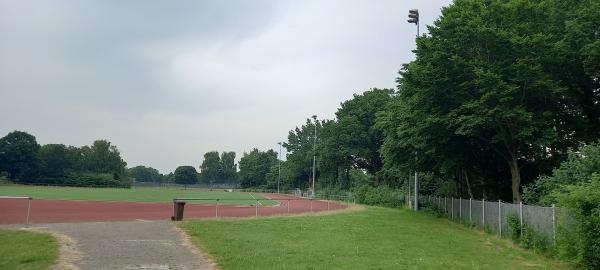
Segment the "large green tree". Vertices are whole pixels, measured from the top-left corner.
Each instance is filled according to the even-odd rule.
[[[220,179],[222,182],[233,183],[236,181],[237,177],[237,164],[235,164],[235,160],[236,154],[235,152],[227,152],[225,151],[221,153],[220,163],[221,161],[221,172]]]
[[[336,114],[336,121],[323,121],[323,129],[320,136],[319,153],[319,168],[322,175],[331,175],[336,179],[346,179],[340,182],[341,186],[346,186],[351,168],[363,169],[372,175],[378,175],[383,166],[379,151],[384,137],[382,130],[375,125],[378,114],[386,109],[387,105],[392,98],[393,90],[376,88],[353,96],[353,98],[342,103]]]
[[[85,146],[81,148],[81,154],[84,170],[95,173],[108,173],[120,175],[125,175],[127,163],[123,160],[117,147],[106,140],[95,140],[91,146]]]
[[[200,165],[201,173],[201,180],[206,183],[210,183],[211,184],[217,182],[221,179],[222,172],[221,161],[218,151],[211,151],[204,154],[204,158],[202,164]]]
[[[297,127],[293,130],[289,131],[288,136],[288,141],[283,144],[287,151],[286,169],[287,173],[287,181],[290,186],[302,188],[310,186],[312,176],[313,150],[315,146],[315,126],[317,135],[316,140],[316,146],[320,141],[319,133],[320,135],[323,127],[322,121],[314,120],[309,118],[304,125]],[[320,171],[317,168],[317,179]],[[318,161],[321,158],[317,157]]]
[[[151,167],[147,167],[143,166],[140,166],[142,165],[131,168],[128,169],[128,175],[133,178],[134,178],[135,181],[142,182],[163,182],[163,177],[158,170]]]
[[[37,176],[40,164],[38,152],[40,147],[34,136],[22,131],[13,131],[0,139],[0,171],[4,171],[7,172],[10,179],[17,179],[23,181],[29,178]]]
[[[174,172],[174,182],[178,184],[185,185],[189,185],[194,184],[198,182],[198,174],[194,167],[192,166],[178,166]]]
[[[268,180],[273,178],[276,166],[278,165],[277,153],[271,149],[266,151],[261,151],[255,148],[248,153],[244,153],[239,163],[240,170],[239,173],[239,177],[240,183],[243,188],[252,187],[266,187]]]
[[[41,146],[39,152],[41,163],[41,169],[40,174],[44,176],[55,177],[61,177],[65,176],[69,172],[73,172],[75,167],[75,161],[73,156],[68,152],[70,151],[68,147],[62,144],[49,144]]]
[[[458,0],[442,11],[442,15],[429,30],[430,34],[417,39],[416,60],[404,66],[400,73],[398,95],[381,118],[380,125],[386,131],[386,140],[382,152],[387,162],[405,164],[416,169],[435,168],[435,162],[450,170],[464,169],[471,170],[475,167],[483,167],[495,172],[499,168],[498,162],[504,163],[504,169],[498,175],[508,175],[513,201],[521,201],[522,170],[525,166],[535,176],[545,164],[554,164],[563,157],[568,147],[573,145],[593,126],[592,122],[581,118],[582,114],[594,116],[583,109],[583,103],[574,102],[568,97],[573,96],[572,89],[562,81],[552,67],[561,51],[557,47],[562,39],[547,29],[564,27],[564,19],[554,16],[554,1],[502,0],[480,1]]]

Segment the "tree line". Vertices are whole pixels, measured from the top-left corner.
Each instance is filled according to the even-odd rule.
[[[117,147],[105,140],[96,140],[91,145],[79,147],[56,144],[39,145],[34,136],[22,131],[13,131],[0,139],[0,173],[7,178],[19,183],[30,184],[45,184],[60,185],[129,187],[130,183],[127,178],[126,169],[127,163],[123,160]]]

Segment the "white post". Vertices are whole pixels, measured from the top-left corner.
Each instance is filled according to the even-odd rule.
[[[215,217],[218,217],[218,205],[219,199],[216,199],[215,210]]]
[[[451,198],[451,216],[453,220],[454,218],[454,198]]]
[[[415,202],[414,207],[415,211],[418,211],[418,174],[415,170],[415,190],[414,194]]]
[[[469,201],[469,222],[472,223],[472,198],[470,198]]]
[[[523,205],[521,201],[519,203],[519,214],[520,226],[520,230],[522,230],[523,226]]]
[[[499,198],[498,203],[498,220],[499,232],[499,236],[502,237],[501,219],[501,201]]]
[[[485,230],[485,199],[482,199],[482,226]]]
[[[31,207],[31,202],[32,198],[30,196],[28,199],[28,208],[26,222],[27,227],[29,224],[30,217]]]
[[[256,200],[255,211],[255,216],[258,217],[258,200]]]
[[[447,214],[447,199],[448,198],[444,197],[444,213]]]
[[[462,219],[462,200],[461,198],[457,199],[459,200],[459,219]]]
[[[554,246],[556,243],[556,218],[555,211],[556,209],[555,204],[552,204],[552,215],[553,233],[553,238]]]

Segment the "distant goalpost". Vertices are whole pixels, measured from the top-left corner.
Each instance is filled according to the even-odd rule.
[[[24,196],[0,196],[0,199],[26,199],[28,202],[27,212],[26,221],[26,225],[29,225],[31,209],[31,202],[33,198],[32,197]]]

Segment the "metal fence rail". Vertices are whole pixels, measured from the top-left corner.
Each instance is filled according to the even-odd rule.
[[[567,212],[562,209],[558,209],[553,205],[549,207],[521,204],[523,203],[516,204],[499,201],[493,201],[427,196],[421,196],[419,200],[419,204],[430,207],[445,214],[449,218],[465,222],[500,236],[509,236],[511,232],[508,219],[512,216],[518,219],[521,226],[525,225],[546,238],[550,242],[554,243],[556,239],[557,223],[556,211]]]
[[[26,217],[26,225],[29,225],[30,221],[31,205],[32,199],[34,198],[27,196],[0,196],[0,199],[24,199],[28,200],[27,214]]]
[[[284,214],[290,214],[295,201],[308,201],[309,205],[307,210],[311,213],[315,211],[322,211],[326,209],[327,211],[335,209],[339,209],[339,205],[345,208],[351,207],[349,206],[355,202],[343,196],[330,196],[326,199],[300,197],[278,198],[280,199],[266,198],[255,198],[253,195],[253,198],[177,198],[173,199],[174,207],[173,217],[177,214],[177,203],[185,203],[189,201],[193,201],[214,202],[211,204],[203,204],[206,205],[213,205],[214,209],[215,217],[225,216],[219,210],[225,205],[221,202],[232,201],[251,201],[256,202],[252,205],[247,206],[250,207],[254,207],[256,217],[261,215],[260,209],[263,207],[269,207],[271,206],[266,206],[261,202],[268,201],[276,201],[280,203],[277,206],[285,210],[278,212]],[[315,206],[313,210],[313,205],[316,202],[320,204]]]

